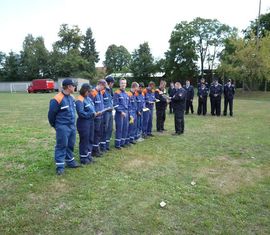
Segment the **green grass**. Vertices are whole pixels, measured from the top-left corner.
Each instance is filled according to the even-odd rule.
[[[54,130],[49,127],[47,120],[48,103],[52,94],[15,94],[1,93],[0,98],[0,196],[0,234],[175,234],[269,234],[270,228],[270,94],[259,93],[239,94],[235,102],[235,117],[201,117],[190,115],[186,117],[186,131],[183,136],[175,137],[170,135],[173,131],[173,116],[167,115],[166,126],[168,132],[150,139],[122,151],[113,150],[103,158],[97,160],[97,164],[74,170],[67,169],[63,177],[56,177],[53,156],[55,140]],[[165,208],[160,208],[159,203],[163,200],[168,204]],[[78,160],[78,140],[75,153]],[[197,183],[194,187],[190,184],[192,179]]]

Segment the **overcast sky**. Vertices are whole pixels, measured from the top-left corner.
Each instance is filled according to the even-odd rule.
[[[75,0],[0,0],[0,51],[8,52],[12,50],[18,53],[21,49],[24,38],[29,32],[35,36],[44,36],[46,47],[51,50],[51,44],[57,40],[57,33],[61,24],[66,23],[72,25],[78,25],[84,34],[87,27],[91,27],[96,41],[96,45],[97,49],[100,53],[101,61],[98,65],[101,65],[104,58],[105,51],[110,44],[123,45],[131,52],[141,43],[148,41],[153,54],[156,58],[160,58],[168,48],[168,42],[171,32],[176,24],[181,21],[185,20],[189,21],[196,17],[216,19],[231,26],[236,27],[241,30],[247,27],[250,21],[255,19],[258,15],[259,0],[155,0]],[[270,0],[262,0],[262,13],[267,13],[270,9]]]

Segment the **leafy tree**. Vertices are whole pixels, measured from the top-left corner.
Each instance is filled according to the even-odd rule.
[[[43,77],[47,77],[50,75],[48,69],[49,52],[46,48],[44,43],[44,39],[41,37],[34,38],[30,33],[29,35],[27,35],[23,43],[23,49],[21,53],[20,76],[25,80],[30,80]]]
[[[132,60],[130,68],[134,75],[134,77],[138,78],[142,80],[144,78],[149,78],[151,73],[155,72],[154,71],[154,67],[153,65],[154,59],[151,53],[151,51],[148,43],[146,42],[144,43],[139,45],[139,48],[135,50],[134,51],[132,54]]]
[[[6,56],[5,53],[4,53],[0,51],[0,81],[3,80],[4,80],[4,65]]]
[[[193,29],[189,23],[185,21],[183,21],[176,25],[172,33],[171,32],[171,37],[169,41],[170,47],[169,45],[169,50],[165,54],[166,60],[162,62],[166,75],[171,79],[175,81],[184,78],[192,77],[196,72],[196,66],[197,56],[196,52],[195,43],[193,39],[194,35]]]
[[[218,69],[220,73],[222,73],[225,75],[233,77],[235,80],[239,80],[243,82],[244,88],[256,90],[262,80],[269,81],[270,77],[270,64],[269,60],[270,50],[270,35],[266,36],[262,39],[259,40],[259,48],[257,45],[257,41],[254,33],[249,39],[241,38],[236,38],[232,39],[228,42],[228,46],[226,46],[222,56],[221,64]]]
[[[19,76],[20,57],[20,56],[11,51],[5,58],[5,60],[3,64],[3,80],[10,81],[24,80]]]
[[[224,41],[229,37],[236,35],[237,31],[235,28],[232,28],[227,25],[221,23],[215,19],[214,20],[210,19],[205,19],[198,17],[193,20],[190,24],[194,32],[193,39],[195,42],[196,48],[199,58],[200,62],[200,66],[201,76],[203,76],[205,62],[208,62],[209,69],[213,69],[216,60],[224,45]]]
[[[72,26],[72,28],[69,27],[68,24],[62,24],[60,27],[58,34],[59,40],[55,42],[55,48],[56,48],[63,53],[67,53],[72,49],[79,49],[82,41],[82,37],[81,32],[78,26],[76,25]]]
[[[267,36],[267,35],[270,31],[270,12],[261,15],[259,21],[259,29],[258,36],[261,38]],[[243,31],[244,34],[246,39],[247,39],[251,38],[252,34],[255,35],[257,35],[258,25],[258,18],[257,20],[251,21],[249,26],[244,30]]]
[[[105,59],[104,64],[106,67],[108,75],[109,74],[115,72],[128,72],[130,64],[131,58],[131,56],[127,49],[123,46],[122,45],[118,46],[117,46],[115,44],[111,44],[106,51],[105,55]]]
[[[92,31],[90,27],[86,30],[86,34],[82,37],[82,44],[81,52],[82,58],[83,58],[88,62],[88,66],[85,68],[88,73],[86,76],[89,77],[93,77],[96,73],[95,65],[98,61],[99,63],[99,55],[97,51],[96,52],[95,40],[93,37]]]

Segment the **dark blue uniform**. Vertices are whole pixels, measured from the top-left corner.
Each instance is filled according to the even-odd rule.
[[[189,85],[191,86],[184,86],[184,88],[186,91],[186,112],[184,113],[189,114],[189,109],[190,109],[192,114],[194,113],[193,104],[194,93],[194,89],[193,86]]]
[[[93,151],[93,156],[99,156],[100,152],[100,148],[102,135],[103,129],[103,124],[102,119],[103,121],[103,115],[99,115],[101,116],[96,116],[94,120],[94,138]],[[90,98],[91,98],[93,102],[95,107],[95,111],[98,112],[103,111],[104,109],[103,96],[99,90],[93,89],[90,94]]]
[[[129,100],[129,120],[128,137],[126,143],[127,144],[131,143],[135,143],[134,141],[136,136],[136,132],[137,114],[137,103],[135,93],[131,91],[128,92]]]
[[[209,93],[211,105],[211,114],[213,115],[220,116],[221,112],[221,103],[222,89],[222,85],[220,84],[212,84],[210,87],[210,93]]]
[[[76,104],[76,108],[78,116],[77,123],[77,129],[80,137],[79,150],[80,157],[81,163],[85,163],[93,161],[92,160],[92,153],[94,134],[94,126],[95,110],[93,101],[88,97],[84,97],[80,95],[77,99]]]
[[[66,95],[60,91],[50,102],[48,115],[48,119],[51,126],[55,128],[56,132],[55,160],[57,172],[59,170],[63,170],[66,162],[67,165],[72,167],[72,166],[76,165],[73,154],[76,137],[75,118],[76,118],[75,109],[75,102],[74,98],[70,95]]]
[[[145,99],[145,107],[149,109],[149,111],[143,112],[143,135],[151,135],[152,133],[152,127],[153,113],[154,103],[156,99],[155,100],[155,95],[154,91],[150,90],[151,89],[146,88],[143,92]]]
[[[156,102],[156,127],[158,132],[166,130],[164,128],[164,124],[166,119],[166,115],[167,101],[166,97],[163,96],[166,95],[166,90],[161,90],[160,88],[155,90],[155,96],[156,100],[159,100],[159,102]]]
[[[230,84],[226,84],[224,87],[224,116],[228,115],[227,114],[227,107],[229,103],[230,116],[233,116],[233,101],[235,92],[235,88],[233,84],[229,85]]]
[[[145,100],[144,96],[142,92],[137,92],[135,93],[137,105],[137,116],[136,133],[136,140],[142,137],[142,133],[143,119],[143,110],[145,107]]]
[[[114,106],[118,105],[118,107],[115,107],[116,112],[115,115],[116,132],[115,133],[115,147],[118,148],[123,147],[125,146],[128,133],[129,117],[128,109],[129,103],[129,97],[126,91],[119,89],[115,91],[113,98],[113,104]],[[124,117],[122,114],[123,112],[125,115]]]
[[[183,88],[179,88],[181,89],[174,89],[173,95],[171,100],[174,112],[175,120],[175,133],[178,134],[183,134],[184,132],[184,114],[186,106],[186,90]]]
[[[104,108],[111,108],[111,110],[106,111],[103,115],[103,134],[101,144],[101,149],[102,151],[109,150],[110,144],[110,140],[112,135],[113,125],[113,117],[112,113],[113,107],[113,96],[112,89],[108,88],[107,88],[101,93],[103,94]]]
[[[207,99],[209,90],[208,89],[206,86],[200,86],[202,87],[198,88],[198,94],[197,92],[198,98],[198,105],[197,114],[199,115],[204,114],[202,115],[206,115],[207,111]]]

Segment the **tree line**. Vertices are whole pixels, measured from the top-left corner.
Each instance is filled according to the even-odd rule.
[[[267,82],[270,78],[270,13],[266,13],[256,20],[251,22],[249,27],[240,34],[237,29],[222,23],[215,19],[196,18],[190,22],[182,21],[174,27],[169,40],[169,48],[164,54],[164,58],[154,59],[148,41],[141,44],[131,54],[124,45],[111,45],[106,49],[104,65],[107,74],[116,73],[126,73],[131,72],[138,81],[145,81],[157,72],[164,72],[166,81],[175,81],[180,78],[185,79],[204,77],[212,78],[216,75],[222,79],[229,77],[242,84],[248,89],[258,89],[262,83],[266,90]],[[66,24],[61,24],[58,34],[58,40],[53,43],[51,52],[46,48],[43,37],[35,37],[30,34],[26,36],[20,53],[11,52],[7,54],[0,52],[0,81],[22,81],[45,77],[55,79],[59,77],[82,77],[92,80],[100,76],[99,71],[96,70],[96,63],[100,61],[91,27],[83,34],[78,26],[70,26]]]

